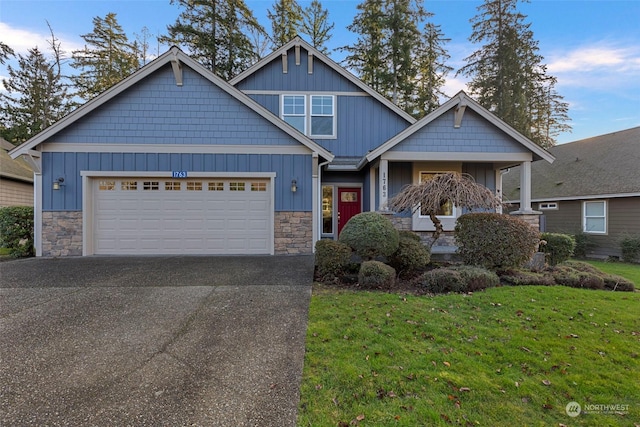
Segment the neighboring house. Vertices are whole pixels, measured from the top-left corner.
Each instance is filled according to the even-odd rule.
[[[588,256],[603,258],[621,256],[620,241],[627,236],[640,237],[640,127],[630,129],[555,146],[549,150],[557,160],[551,165],[544,162],[535,162],[532,166],[532,206],[543,214],[541,225],[543,231],[573,234],[585,233],[596,246]],[[504,194],[505,199],[519,200],[518,167],[503,176]]]
[[[228,83],[213,74],[175,47],[10,153],[28,158],[36,167],[36,254],[45,256],[107,254],[269,254],[312,253],[314,242],[322,238],[336,238],[347,220],[358,212],[384,210],[387,199],[405,186],[440,171],[465,171],[489,188],[500,191],[500,169],[523,164],[522,187],[529,188],[529,171],[532,160],[553,161],[553,156],[510,128],[462,92],[418,122],[306,42],[296,38]],[[418,215],[395,218],[401,227],[428,232],[431,221]],[[461,212],[453,207],[444,217],[448,231]],[[521,214],[532,214],[528,193],[524,191]]]
[[[33,171],[24,160],[19,158],[14,160],[9,156],[8,152],[16,147],[2,138],[0,138],[0,207],[15,206],[33,206],[34,202],[33,181]]]

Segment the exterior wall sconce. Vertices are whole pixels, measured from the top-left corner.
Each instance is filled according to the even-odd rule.
[[[53,187],[52,185],[53,190],[60,190],[60,187],[65,185],[64,182],[64,178],[62,177],[60,177],[53,181]]]
[[[297,182],[295,179],[291,181],[291,192],[295,193],[296,191],[297,193]]]

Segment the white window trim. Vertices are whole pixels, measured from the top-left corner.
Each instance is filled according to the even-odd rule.
[[[559,209],[559,205],[558,202],[540,202],[538,205],[538,209],[541,210],[557,210]]]
[[[452,215],[437,215],[437,219],[454,219],[458,217],[458,209],[454,204],[452,207]],[[436,175],[441,174],[447,172],[437,171],[419,171],[418,173],[419,183],[422,183],[422,174],[427,174]],[[418,216],[421,218],[430,218],[430,216],[420,214],[421,210],[422,209],[418,208]]]
[[[284,111],[284,98],[290,96],[304,96],[304,134],[313,139],[337,139],[337,98],[335,94],[319,93],[310,94],[290,93],[285,93],[280,95],[280,118],[284,121],[285,116]],[[312,97],[330,97],[332,100],[333,115],[312,115]],[[331,135],[316,135],[312,134],[312,117],[332,117],[333,119],[332,124],[333,126]],[[289,115],[286,116],[299,117],[302,115]]]
[[[589,234],[604,235],[608,235],[608,204],[606,200],[592,200],[588,201],[583,201],[582,206],[582,228],[583,232]],[[597,217],[593,216],[591,217],[587,217],[586,213],[587,209],[587,203],[604,203],[604,217]],[[587,230],[587,219],[589,218],[604,218],[604,231],[599,231]]]
[[[412,215],[412,229],[415,231],[434,231],[435,228],[429,216],[421,215],[419,207]],[[453,205],[453,215],[449,216],[437,215],[437,218],[441,221],[444,231],[453,231],[458,217],[459,217],[462,210]],[[432,174],[440,174],[448,172],[448,170],[439,170],[421,169],[417,171],[417,176],[418,182],[421,182],[421,177],[423,173]]]

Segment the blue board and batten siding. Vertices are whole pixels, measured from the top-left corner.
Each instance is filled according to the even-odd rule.
[[[476,113],[468,109],[463,118],[462,127],[454,128],[454,115],[453,111],[443,114],[430,123],[389,150],[397,152],[439,152],[516,153],[529,153],[529,150]]]
[[[336,96],[337,137],[333,139],[314,139],[315,142],[339,157],[359,157],[376,148],[406,128],[410,124],[395,112],[365,92],[359,87],[319,60],[314,58],[313,72],[309,75],[307,63],[307,52],[302,48],[300,65],[295,65],[295,55],[293,47],[287,56],[288,60],[288,73],[283,73],[282,62],[279,57],[236,84],[237,88],[248,93],[250,97],[274,114],[280,116],[280,106],[281,94],[294,93],[324,93]]]
[[[65,178],[63,190],[52,190],[51,185],[45,185],[43,189],[43,211],[82,210],[82,179],[80,175],[81,170],[102,171],[121,171],[125,177],[127,172],[158,171],[160,176],[169,177],[172,170],[192,172],[275,172],[275,211],[312,211],[312,159],[310,155],[205,154],[122,153],[43,153],[43,182],[49,183],[61,176]],[[298,190],[295,194],[290,191],[292,178],[298,181]]]
[[[270,145],[299,147],[300,143],[251,109],[197,73],[185,67],[183,71],[184,85],[177,87],[171,67],[166,66],[78,120],[73,125],[50,138],[48,142],[78,144],[77,152],[44,152],[42,156],[43,176],[43,211],[82,210],[82,180],[79,171],[161,172],[161,176],[169,176],[170,172],[176,170],[191,172],[275,172],[275,211],[312,211],[312,154],[233,154],[189,153],[162,153],[162,144],[227,145]],[[82,147],[97,144],[120,144],[153,145],[148,152],[138,153],[100,152],[84,152]],[[65,178],[63,190],[53,191],[51,183],[60,176]],[[298,181],[298,190],[295,194],[289,190],[293,179]]]

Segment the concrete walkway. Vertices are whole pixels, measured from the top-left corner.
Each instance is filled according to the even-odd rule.
[[[0,421],[1,425],[107,426],[294,426],[296,421],[313,266],[312,256],[292,257],[98,257],[55,259],[29,259],[0,263]]]

